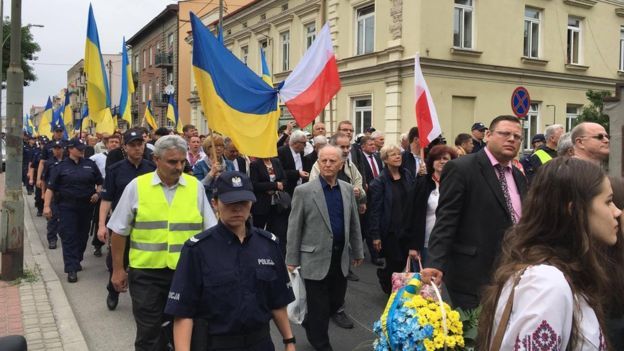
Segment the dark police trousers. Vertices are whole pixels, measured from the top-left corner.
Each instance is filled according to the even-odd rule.
[[[308,307],[306,316],[303,325],[306,331],[306,335],[309,342],[316,350],[325,351],[332,350],[329,340],[328,330],[330,317],[343,305],[347,286],[347,281],[341,269],[341,260],[344,243],[334,243],[329,271],[326,277],[321,280],[311,280],[305,279],[306,298]]]
[[[165,321],[172,319],[163,313],[167,300],[174,272],[176,272],[167,268],[161,269],[140,269],[130,268],[128,278],[133,313],[137,329],[135,341],[135,351],[166,351],[169,340],[162,325]]]
[[[81,270],[81,264],[87,244],[91,218],[93,208],[88,199],[80,200],[63,199],[56,204],[59,210],[60,230],[64,263],[66,273],[71,272],[76,272]]]
[[[51,208],[52,214],[51,218],[47,221],[47,238],[48,242],[57,241],[59,232],[60,224],[59,213],[59,209],[56,202],[52,200]]]

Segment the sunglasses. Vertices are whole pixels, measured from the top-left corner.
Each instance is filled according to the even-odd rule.
[[[599,133],[599,134],[591,136],[588,137],[601,141],[605,139],[610,139],[610,136],[606,133]]]

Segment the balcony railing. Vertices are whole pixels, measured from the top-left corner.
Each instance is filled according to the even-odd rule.
[[[173,53],[170,53],[160,52],[156,54],[155,61],[156,67],[173,67]]]

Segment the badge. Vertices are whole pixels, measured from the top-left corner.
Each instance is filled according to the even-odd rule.
[[[236,188],[239,188],[243,186],[242,181],[240,177],[233,177],[231,181],[232,181],[232,186]]]

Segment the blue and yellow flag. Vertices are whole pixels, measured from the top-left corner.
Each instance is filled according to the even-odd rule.
[[[191,18],[193,38],[193,70],[202,107],[210,128],[222,134],[230,137],[240,152],[249,156],[262,157],[271,157],[277,155],[277,125],[280,113],[277,102],[277,91],[265,83],[257,74],[253,72],[220,43],[195,15],[191,12]]]
[[[111,111],[108,107],[107,109],[103,110],[103,114],[102,118],[100,122],[96,123],[96,133],[108,134],[110,135],[114,134],[116,127],[117,127],[116,122],[112,115]]]
[[[104,63],[101,54],[98,32],[97,27],[93,13],[92,7],[90,4],[87,31],[87,35],[85,49],[84,70],[86,75],[87,83],[87,100],[89,108],[91,120],[98,123],[106,116],[106,112],[111,106],[109,86]]]
[[[175,131],[178,133],[182,133],[182,125],[179,120],[178,111],[177,105],[174,97],[172,93],[169,97],[166,117],[174,124]]]
[[[151,102],[152,101],[148,100],[145,111],[144,116],[144,120],[152,130],[154,130],[158,128],[158,126],[156,122],[153,114],[151,110]]]
[[[65,99],[63,107],[63,120],[66,132],[69,138],[72,138],[74,133],[73,112],[70,101],[71,94],[68,90],[65,95]]]
[[[53,110],[52,116],[51,129],[53,131],[57,128],[61,128],[63,131],[63,140],[67,140],[69,139],[66,127],[65,126],[63,118],[63,107],[59,105],[59,109]]]
[[[82,130],[83,126],[83,125],[88,128],[90,119],[89,118],[88,108],[87,104],[83,104],[80,117],[77,121],[76,130]]]
[[[32,116],[28,115],[27,114],[27,119],[26,123],[27,127],[27,133],[32,136],[35,136],[36,132],[35,131],[35,127],[33,123]]]
[[[262,67],[262,72],[261,76],[262,80],[272,87],[273,87],[273,82],[271,76],[271,74],[266,61],[266,57],[263,48],[260,48],[261,63]]]
[[[131,94],[135,91],[130,62],[128,58],[125,36],[123,40],[122,51],[122,63],[121,86],[121,93],[118,116],[127,122],[129,126],[132,126],[131,103]]]
[[[49,97],[41,117],[38,127],[38,135],[45,136],[50,139],[52,136],[52,113],[53,107],[51,99]]]

